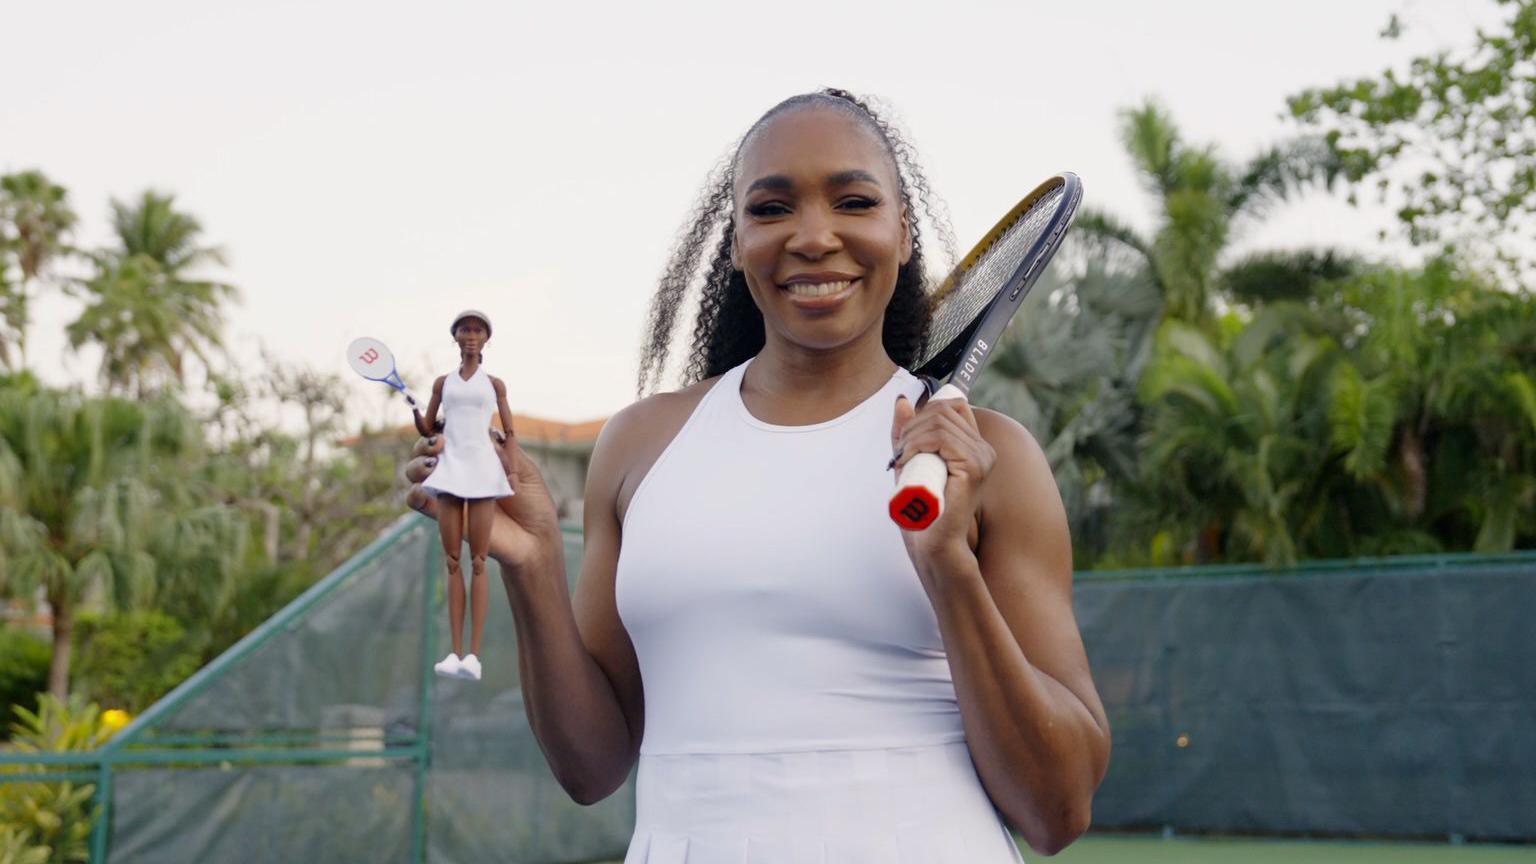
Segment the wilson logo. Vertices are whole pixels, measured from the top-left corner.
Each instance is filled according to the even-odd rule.
[[[361,355],[359,359],[364,363],[370,365],[377,361],[380,356],[377,349],[371,348],[368,351]]]
[[[900,511],[901,515],[908,520],[915,523],[920,521],[926,516],[930,509],[926,502],[919,498],[912,498]]]

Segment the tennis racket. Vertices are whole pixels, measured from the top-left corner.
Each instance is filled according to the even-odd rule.
[[[404,394],[406,400],[413,409],[420,410],[417,400],[397,373],[394,355],[381,341],[368,337],[361,337],[352,341],[347,349],[348,361],[352,368],[364,378],[385,383]]]
[[[915,371],[929,387],[930,399],[966,399],[979,372],[1005,328],[1060,245],[1080,203],[1082,196],[1080,178],[1069,172],[1048,179],[1013,207],[972,249],[934,293],[935,311],[925,353]],[[888,503],[890,516],[903,530],[924,530],[943,513],[947,465],[937,454],[921,453],[909,460],[898,477],[897,490]]]

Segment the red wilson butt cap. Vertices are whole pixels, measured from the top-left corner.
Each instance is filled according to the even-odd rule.
[[[903,529],[911,531],[924,530],[941,514],[938,498],[925,487],[915,485],[902,488],[892,497],[889,506],[890,517]]]

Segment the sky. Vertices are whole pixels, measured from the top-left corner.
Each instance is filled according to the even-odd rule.
[[[458,362],[447,326],[461,308],[483,308],[494,320],[486,368],[507,381],[514,411],[571,422],[609,415],[633,400],[639,347],[650,295],[708,171],[762,112],[787,95],[831,85],[878,97],[894,108],[950,212],[962,250],[1029,188],[1061,169],[1079,173],[1089,202],[1147,229],[1152,206],[1118,143],[1117,112],[1151,97],[1169,109],[1186,138],[1241,161],[1295,131],[1283,118],[1287,94],[1386,69],[1433,48],[1463,46],[1502,17],[1492,0],[1208,0],[1032,2],[833,2],[713,3],[67,2],[0,0],[6,36],[0,66],[0,172],[38,168],[69,189],[83,246],[109,242],[110,199],[130,200],[149,188],[171,193],[228,255],[229,267],[206,274],[237,285],[243,300],[227,311],[226,341],[247,376],[259,373],[262,353],[347,377],[357,420],[407,422],[404,405],[347,370],[342,351],[355,336],[372,335],[393,347],[406,380],[420,393]],[[1350,209],[1341,196],[1316,193],[1284,206],[1240,239],[1233,251],[1333,245],[1380,257],[1405,255],[1400,243],[1376,239],[1392,222],[1383,208]],[[77,300],[51,294],[38,303],[29,352],[37,372],[50,383],[94,382],[99,355],[69,350],[62,331],[81,309]],[[1396,42],[1377,38],[1394,12],[1408,29]]]

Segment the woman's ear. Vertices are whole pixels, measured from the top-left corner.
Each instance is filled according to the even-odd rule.
[[[739,253],[739,240],[735,231],[734,220],[729,220],[726,226],[727,235],[730,239],[729,253],[731,266],[735,271],[740,272],[742,269]]]
[[[904,207],[902,213],[902,235],[900,264],[904,266],[909,263],[913,253],[913,245],[909,210]]]

